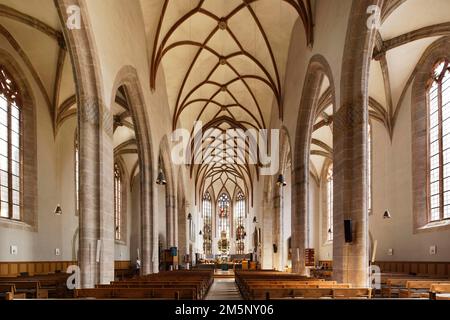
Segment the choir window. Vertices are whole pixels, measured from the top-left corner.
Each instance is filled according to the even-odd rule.
[[[236,254],[244,254],[245,250],[245,244],[244,240],[246,235],[245,226],[245,197],[243,193],[239,191],[236,198],[235,216],[236,230]]]
[[[204,254],[207,255],[211,255],[212,253],[212,214],[211,197],[210,195],[207,191],[204,195],[203,200],[203,208],[202,212],[203,216],[203,246]]]

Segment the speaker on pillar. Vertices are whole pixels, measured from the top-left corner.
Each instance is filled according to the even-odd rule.
[[[352,220],[347,219],[345,220],[344,221],[344,228],[345,242],[347,243],[351,243],[353,239],[352,238]]]

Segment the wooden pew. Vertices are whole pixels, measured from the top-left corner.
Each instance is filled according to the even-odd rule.
[[[295,274],[275,272],[238,272],[236,275],[236,282],[244,298],[252,300],[269,299],[302,298],[310,299],[315,298],[371,298],[371,291],[366,288],[347,291],[352,288],[350,284],[339,284],[335,281],[326,281],[322,279],[309,278]],[[338,291],[340,289],[345,291]]]
[[[67,279],[69,275],[64,273],[59,273],[55,274],[50,274],[29,276],[11,277],[0,277],[0,283],[20,283],[22,290],[26,292],[27,290],[37,292],[33,295],[30,294],[29,296],[35,298],[44,298],[48,297],[55,298],[63,298],[70,297],[70,293],[66,285]],[[25,282],[32,283],[27,289]],[[33,288],[38,281],[38,290]]]
[[[158,288],[186,288],[195,290],[196,294],[196,298],[194,299],[200,300],[205,297],[206,293],[202,288],[200,283],[194,282],[175,282],[177,283],[171,282],[134,282],[122,281],[120,282],[114,282],[109,285],[97,285],[96,288],[153,288],[157,289]]]
[[[429,277],[413,277],[409,275],[407,276],[396,276],[392,278],[387,278],[386,283],[382,286],[381,293],[382,297],[386,297],[390,298],[394,297],[398,297],[401,289],[406,289],[406,285],[408,281],[416,281],[421,280],[426,281],[430,280],[431,281],[446,281],[449,279],[438,278],[434,279]]]
[[[14,284],[0,283],[0,300],[7,300],[22,299],[26,299],[26,294],[24,293],[17,293],[16,288]]]
[[[242,294],[244,298],[252,296],[252,290],[262,289],[269,288],[290,288],[311,287],[318,287],[327,285],[333,285],[337,283],[335,281],[327,282],[320,280],[321,281],[314,280],[309,281],[246,281],[242,283],[240,289]]]
[[[278,289],[275,291],[271,290],[266,292],[266,299],[284,299],[288,298],[297,299],[321,299],[325,298],[332,299],[371,299],[372,295],[372,288],[302,288],[300,289],[289,290],[283,289]]]
[[[117,298],[123,291],[123,297],[128,298],[126,295],[133,290],[137,292],[136,296],[132,293],[129,298],[151,298],[158,299],[162,298],[171,299],[203,299],[206,295],[213,282],[213,271],[199,271],[183,270],[181,271],[173,271],[136,277],[121,281],[114,281],[107,285],[98,285],[95,287],[101,291],[77,291],[76,297],[82,297],[86,294],[90,295],[94,294],[98,298],[109,298],[107,299]]]
[[[430,299],[435,300],[450,300],[450,284],[432,284],[431,286],[429,295]]]
[[[400,289],[399,296],[401,298],[429,298],[429,293],[433,284],[450,284],[450,281],[432,280],[415,280],[411,281],[407,281],[405,289]]]
[[[6,284],[0,283],[0,300],[13,300],[14,296],[14,292],[15,290],[14,285],[10,284]]]
[[[244,298],[248,300],[260,300],[274,298],[283,298],[290,297],[294,298],[298,296],[298,289],[330,289],[345,288],[343,289],[351,288],[351,284],[333,284],[300,284],[288,286],[280,286],[256,287],[252,287],[248,293]]]
[[[75,289],[74,297],[77,298],[109,299],[159,299],[190,300],[196,300],[196,293],[195,289],[183,288],[115,288],[111,287],[109,288],[81,289]]]
[[[47,299],[48,297],[48,290],[44,289],[41,288],[40,283],[39,281],[32,281],[16,280],[10,283],[14,285],[15,285],[16,291],[16,293],[22,293],[26,295],[26,298],[33,299]]]

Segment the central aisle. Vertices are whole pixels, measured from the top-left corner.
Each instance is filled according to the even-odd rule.
[[[234,278],[216,278],[205,299],[206,300],[242,300],[242,297],[236,285]]]

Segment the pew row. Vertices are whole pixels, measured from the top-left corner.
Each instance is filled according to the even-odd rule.
[[[175,300],[196,300],[197,294],[195,288],[131,288],[109,287],[107,288],[75,289],[74,298],[81,299],[79,298],[90,299],[152,299]]]
[[[370,299],[373,291],[369,288],[354,288],[349,284],[340,284],[335,281],[326,281],[322,279],[309,278],[295,274],[276,272],[236,272],[236,283],[244,299],[251,300],[276,299],[318,299],[322,298],[341,299]]]
[[[0,300],[7,300],[22,299],[26,299],[26,294],[24,293],[18,293],[14,284],[12,284],[0,283]]]
[[[450,300],[450,284],[432,284],[430,290],[430,299],[435,300]]]
[[[429,298],[431,290],[432,285],[441,285],[446,284],[450,285],[450,281],[428,280],[415,280],[411,281],[407,281],[405,289],[400,289],[399,294],[399,298]]]

